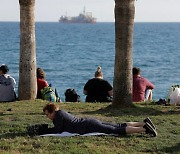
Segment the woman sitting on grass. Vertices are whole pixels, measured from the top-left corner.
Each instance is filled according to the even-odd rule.
[[[89,102],[112,102],[113,90],[112,86],[111,85],[107,80],[103,79],[103,74],[102,70],[100,66],[99,67],[98,65],[97,70],[94,75],[94,78],[91,79],[85,84],[83,92],[83,93],[88,96],[86,96],[86,100],[84,101]]]
[[[44,88],[49,86],[48,83],[45,78],[45,73],[43,69],[41,68],[37,68],[37,97],[38,99],[42,99],[41,89],[42,90]]]
[[[59,108],[56,104],[50,103],[46,105],[45,105],[43,109],[43,111],[49,119],[53,121],[54,126],[53,128],[49,128],[42,134],[52,134],[65,132],[82,134],[91,133],[101,133],[112,134],[123,135],[135,133],[140,133],[144,132],[148,134],[150,134],[155,137],[157,134],[156,129],[152,122],[149,118],[147,118],[142,122],[128,122],[120,124],[114,124],[102,122],[98,120],[90,118],[78,118],[69,113],[62,110],[59,110]]]

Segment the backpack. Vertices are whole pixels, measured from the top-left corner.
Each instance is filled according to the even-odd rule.
[[[57,97],[55,92],[53,88],[48,86],[49,87],[44,87],[41,91],[42,99],[45,100],[52,102],[57,102],[58,101],[58,97]]]
[[[68,102],[80,102],[80,97],[75,90],[76,89],[67,89],[64,94],[65,96],[65,101]]]

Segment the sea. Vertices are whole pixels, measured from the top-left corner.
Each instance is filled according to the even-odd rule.
[[[83,92],[84,84],[90,79],[94,77],[94,73],[96,70],[97,66],[101,66],[104,75],[104,79],[108,80],[113,85],[115,50],[115,23],[77,24],[64,24],[56,22],[36,22],[35,25],[36,47],[37,61],[37,67],[43,68],[46,74],[46,79],[57,91],[63,102],[64,100],[64,93],[66,89],[71,88],[75,89],[80,96],[82,101],[86,100]],[[167,97],[171,85],[175,85],[180,84],[180,23],[135,23],[134,27],[133,54],[133,66],[141,68],[142,76],[149,79],[156,87],[153,92],[153,99],[156,100]],[[16,86],[16,92],[18,91],[19,71],[20,36],[20,26],[19,22],[0,22],[0,64],[7,64],[10,69],[9,74],[14,77],[17,83]]]

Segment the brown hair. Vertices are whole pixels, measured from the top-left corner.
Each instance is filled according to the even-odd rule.
[[[43,69],[39,68],[37,68],[37,78],[45,79],[45,73]]]
[[[99,66],[98,65],[97,70],[95,73],[95,77],[102,77],[103,75],[102,70],[101,72],[101,67]]]
[[[59,110],[59,106],[53,103],[49,103],[43,107],[43,111],[44,113],[47,109],[48,113],[53,113],[51,112]]]
[[[133,70],[133,75],[139,75],[141,72],[140,68],[134,67]]]

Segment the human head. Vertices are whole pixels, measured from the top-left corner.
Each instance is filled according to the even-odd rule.
[[[98,65],[97,70],[95,73],[95,77],[103,77],[103,73],[102,73],[100,65],[99,67]]]
[[[37,78],[45,79],[45,73],[43,69],[39,68],[37,68]]]
[[[133,75],[140,75],[141,71],[140,68],[134,67],[133,70]]]
[[[52,113],[54,111],[60,110],[59,109],[58,105],[57,105],[53,103],[49,103],[43,107],[43,112],[47,111],[46,110],[50,113]]]
[[[49,103],[43,107],[43,111],[47,116],[49,119],[53,120],[55,115],[55,111],[59,110],[59,109],[58,105],[51,103]]]
[[[2,74],[6,74],[9,70],[8,66],[4,64],[3,63],[0,67],[0,72],[1,70]]]

